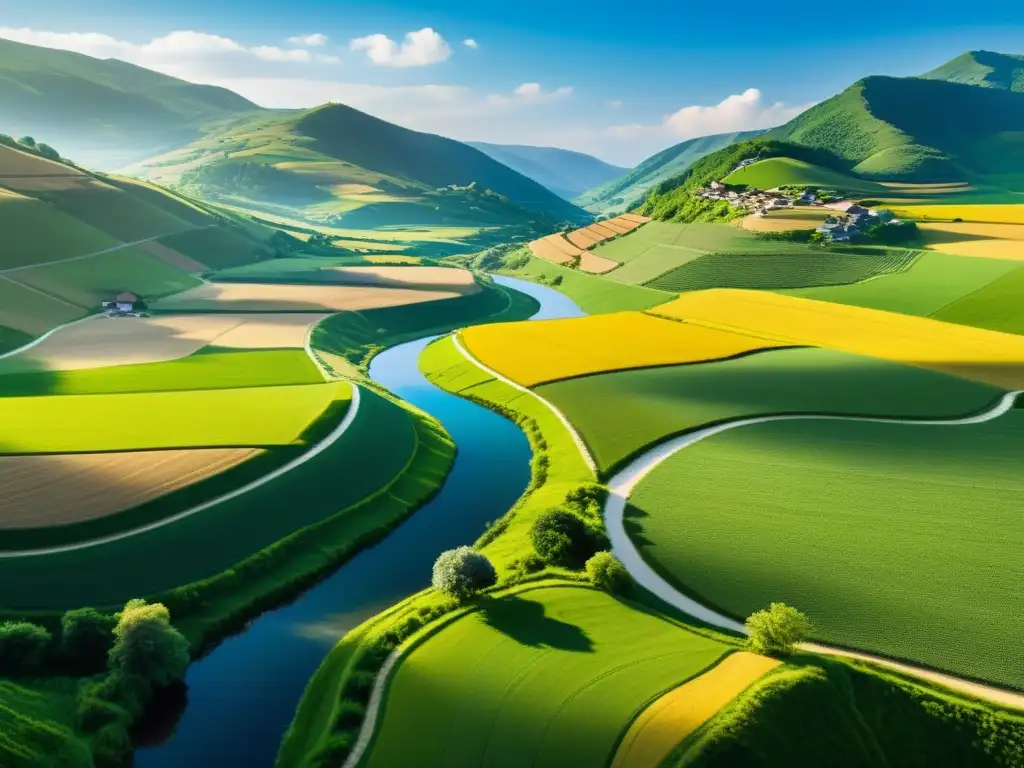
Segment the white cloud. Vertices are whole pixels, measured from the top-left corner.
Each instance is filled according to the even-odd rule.
[[[378,66],[404,67],[418,67],[442,62],[448,59],[452,52],[450,47],[440,34],[428,27],[405,35],[404,41],[400,44],[383,34],[375,34],[354,39],[350,43],[350,48],[354,51],[365,51],[369,59]]]
[[[463,45],[473,50],[479,49],[479,43],[475,39],[469,38],[464,40],[463,41]]]
[[[300,35],[287,38],[288,43],[299,46],[312,47],[317,47],[325,45],[329,39],[327,35],[320,33],[305,35]]]
[[[302,49],[290,49],[286,50],[273,46],[258,46],[251,49],[251,52],[258,58],[264,61],[277,62],[308,62],[312,60],[312,55],[308,50]]]
[[[498,105],[515,103],[522,104],[532,104],[548,102],[570,96],[573,92],[573,88],[569,86],[563,86],[551,91],[545,91],[539,83],[531,82],[522,84],[514,88],[511,95],[501,94],[491,94],[486,98],[491,104]]]

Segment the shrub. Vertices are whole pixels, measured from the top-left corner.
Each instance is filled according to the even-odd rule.
[[[108,654],[114,642],[114,629],[117,623],[115,616],[102,613],[94,608],[83,608],[66,611],[61,620],[61,638],[60,647],[61,657],[73,670],[83,673],[89,673],[104,670]]]
[[[599,550],[600,536],[589,528],[579,516],[563,508],[553,508],[541,514],[534,523],[531,530],[531,539],[536,553],[550,563],[572,568],[580,568],[589,557]]]
[[[148,604],[143,599],[129,600],[118,617],[118,622],[114,630],[116,640],[109,653],[110,670],[140,677],[157,686],[164,686],[183,678],[190,660],[188,640],[170,624],[169,610],[161,603]]]
[[[788,655],[794,650],[795,646],[805,639],[811,630],[811,624],[807,616],[798,610],[781,602],[771,603],[768,609],[755,612],[747,618],[745,625],[749,633],[748,645],[753,652],[765,655]]]
[[[24,136],[17,141],[21,144],[27,147],[36,148],[36,142],[34,138],[30,136]]]
[[[340,702],[335,721],[335,728],[339,730],[357,729],[362,723],[366,713],[366,707],[361,703],[348,699],[344,699]]]
[[[119,768],[127,764],[132,750],[131,740],[126,729],[119,724],[110,723],[99,730],[92,741],[92,750],[95,768]]]
[[[47,144],[43,143],[38,143],[36,149],[41,156],[47,159],[54,160],[60,160],[61,156],[54,148]]]
[[[11,621],[0,624],[0,673],[10,675],[21,675],[30,674],[37,671],[51,642],[51,634],[43,627],[25,621]]]
[[[631,591],[633,583],[632,578],[620,560],[614,556],[611,552],[603,551],[592,556],[586,563],[586,572],[594,586],[609,593],[624,595]]]
[[[313,765],[319,768],[332,768],[342,764],[351,752],[356,742],[356,734],[348,731],[332,735],[324,745],[313,758]]]
[[[494,585],[497,580],[497,573],[487,557],[466,546],[443,552],[436,560],[433,568],[432,581],[433,587],[443,594],[461,601],[465,600],[487,587]]]
[[[96,732],[108,724],[128,720],[128,716],[126,711],[107,700],[93,696],[85,695],[78,700],[76,710],[75,726],[84,732],[91,733]]]

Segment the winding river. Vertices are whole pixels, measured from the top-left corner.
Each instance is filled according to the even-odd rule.
[[[141,768],[180,768],[184,766],[271,766],[306,684],[328,651],[347,630],[428,584],[431,565],[440,551],[475,540],[488,522],[503,516],[528,486],[531,452],[525,436],[513,423],[479,406],[432,386],[418,370],[417,360],[430,339],[422,339],[389,349],[372,360],[370,377],[441,421],[459,447],[453,469],[438,495],[374,547],[362,551],[331,576],[289,604],[260,616],[242,633],[227,639],[206,657],[190,666],[187,676],[187,705],[171,736],[157,746],[138,748],[134,762]],[[512,278],[496,277],[496,282],[535,297],[542,307],[533,320],[584,315],[568,297],[552,289]]]

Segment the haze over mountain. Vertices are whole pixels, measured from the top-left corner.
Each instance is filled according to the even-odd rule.
[[[609,164],[594,157],[580,152],[550,147],[539,147],[520,145],[500,145],[481,142],[465,142],[501,163],[532,179],[567,200],[572,200],[585,191],[626,173],[629,169]]]

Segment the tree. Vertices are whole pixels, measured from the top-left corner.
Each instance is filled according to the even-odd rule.
[[[10,621],[0,624],[0,674],[17,675],[31,674],[38,669],[51,642],[51,633],[42,627],[25,621]]]
[[[579,516],[563,508],[553,508],[541,514],[531,528],[531,538],[535,551],[550,563],[572,568],[580,568],[587,559],[600,549],[597,537]]]
[[[103,613],[93,608],[86,607],[67,611],[61,619],[61,655],[74,669],[86,673],[103,669],[114,640],[114,630],[118,620],[115,616]]]
[[[190,661],[188,640],[170,624],[170,614],[165,605],[159,603],[147,604],[144,599],[129,600],[120,614],[114,631],[115,641],[109,653],[109,665],[112,672],[117,671],[129,676],[138,676],[157,686],[165,686],[183,677]]]
[[[25,145],[23,146],[34,148],[36,147],[36,143],[35,139],[31,136],[24,136],[18,140],[20,144]]]
[[[764,655],[788,655],[794,650],[795,646],[804,640],[811,630],[811,623],[807,616],[798,610],[781,602],[775,602],[766,610],[757,611],[747,618],[745,625],[749,633],[748,645],[752,651]]]
[[[61,156],[54,148],[47,144],[43,143],[36,144],[36,149],[42,157],[52,160],[60,160]]]
[[[432,580],[433,587],[445,595],[464,601],[486,587],[494,585],[497,580],[497,574],[489,559],[466,545],[456,549],[445,551],[437,559],[433,567]]]
[[[614,594],[626,595],[631,590],[633,583],[632,578],[620,560],[607,550],[594,554],[586,563],[585,569],[593,585],[601,590]]]

